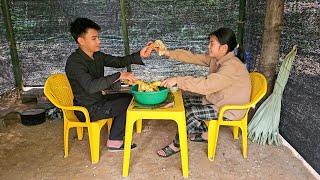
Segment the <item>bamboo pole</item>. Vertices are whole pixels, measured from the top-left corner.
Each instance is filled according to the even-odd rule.
[[[129,55],[130,53],[129,42],[128,31],[126,15],[126,11],[125,2],[124,0],[120,0],[121,19],[122,30],[122,34],[124,43],[125,51],[125,55]],[[127,71],[130,72],[131,72],[131,68],[130,64],[127,68]]]
[[[276,67],[279,61],[280,42],[281,26],[283,16],[284,8],[284,0],[266,0],[266,13],[264,23],[263,37],[261,53],[261,59],[258,64],[258,70],[263,73],[266,77],[268,82],[268,89],[266,97],[270,95],[273,89],[274,84],[275,80],[275,73]]]
[[[13,73],[14,73],[15,81],[15,86],[19,89],[21,90],[23,85],[22,78],[22,73],[20,67],[17,50],[15,37],[13,29],[11,17],[9,9],[8,0],[1,0],[1,7],[3,14],[4,18],[4,22],[6,29],[6,33],[8,41],[9,41],[10,53],[12,61]]]
[[[238,36],[239,50],[238,54],[241,60],[244,61],[244,47],[243,43],[244,35],[245,16],[246,12],[246,0],[240,0],[239,12],[238,29]]]

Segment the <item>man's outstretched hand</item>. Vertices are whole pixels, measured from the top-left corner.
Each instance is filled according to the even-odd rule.
[[[136,82],[138,80],[137,77],[135,77],[133,73],[129,72],[121,72],[121,74],[119,78],[121,80],[125,80],[129,83],[127,84],[132,84]]]
[[[140,52],[140,56],[143,58],[148,58],[150,56],[153,49],[153,42],[151,41],[149,41],[146,46],[141,49]]]

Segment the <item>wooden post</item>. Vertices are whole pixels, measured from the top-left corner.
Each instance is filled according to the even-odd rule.
[[[243,43],[244,35],[245,16],[246,8],[246,0],[240,0],[239,11],[238,29],[238,36],[239,50],[238,54],[240,58],[243,62],[245,61],[244,56],[244,51],[245,51]]]
[[[126,11],[125,4],[124,0],[120,0],[121,19],[122,30],[122,34],[124,43],[125,51],[125,55],[129,55],[130,53],[129,43],[128,32],[126,16]],[[131,72],[131,66],[128,66],[127,69],[128,72]]]
[[[276,67],[279,61],[280,42],[281,26],[282,21],[283,17],[284,7],[284,0],[267,0],[265,20],[264,23],[263,37],[261,55],[261,59],[258,64],[258,70],[263,73],[266,77],[268,82],[268,87],[267,96],[269,96],[273,89],[275,78],[275,73]]]
[[[4,22],[6,29],[6,33],[8,41],[9,41],[10,53],[12,61],[13,73],[14,73],[15,81],[15,86],[19,89],[21,90],[23,85],[22,79],[22,75],[19,62],[17,50],[15,37],[13,29],[11,17],[9,9],[8,0],[1,0],[1,7],[3,14],[4,18]]]

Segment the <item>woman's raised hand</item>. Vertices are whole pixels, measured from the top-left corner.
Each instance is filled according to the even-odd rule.
[[[168,52],[166,47],[164,43],[160,40],[156,40],[153,44],[153,49],[155,49],[158,53],[159,56],[166,55],[164,56],[168,56]]]
[[[146,58],[150,56],[152,52],[152,50],[153,50],[157,51],[159,56],[166,55],[164,56],[169,56],[169,51],[167,51],[167,49],[164,43],[160,40],[156,40],[155,42],[149,41],[145,47],[141,49],[140,54],[140,55],[142,58]]]

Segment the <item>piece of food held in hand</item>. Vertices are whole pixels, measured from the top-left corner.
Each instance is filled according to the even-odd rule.
[[[153,44],[153,49],[156,49],[158,52],[159,56],[161,56],[165,54],[165,52],[167,49],[163,42],[160,40],[156,40]]]
[[[159,56],[165,55],[164,54],[167,49],[163,42],[160,40],[156,40],[155,42],[148,44],[148,47],[146,51],[146,54],[150,55],[152,51],[152,50],[156,50],[157,51]]]

